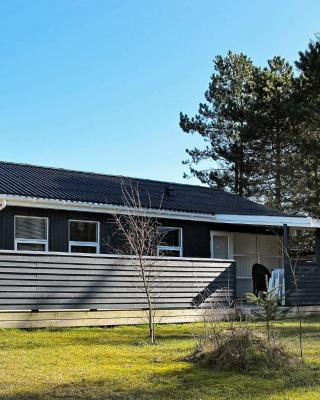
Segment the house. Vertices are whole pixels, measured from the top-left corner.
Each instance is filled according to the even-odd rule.
[[[150,216],[157,217],[165,236],[164,243],[158,248],[158,252],[173,260],[181,266],[188,260],[194,260],[193,266],[201,261],[218,263],[235,262],[234,295],[239,298],[252,289],[251,268],[253,263],[258,262],[264,264],[270,269],[283,266],[288,263],[287,250],[288,239],[291,229],[305,229],[315,231],[317,239],[317,255],[319,263],[319,234],[320,222],[309,217],[289,215],[226,192],[222,190],[185,184],[132,178],[6,162],[0,162],[0,262],[9,268],[10,260],[21,263],[35,263],[31,273],[35,274],[34,269],[39,267],[40,260],[48,260],[47,255],[61,261],[63,255],[69,264],[74,259],[98,260],[115,258],[112,249],[116,244],[114,232],[113,215],[131,212],[124,203],[121,185],[126,181],[138,186],[142,205]],[[17,275],[0,277],[0,290],[9,294],[14,286],[22,299],[21,285],[17,284]],[[8,296],[4,303],[0,303],[0,310],[19,310],[18,305],[13,305]],[[34,300],[40,285],[33,280],[29,287],[32,292],[32,304],[39,304]],[[22,274],[23,279],[32,280]],[[6,285],[3,279],[9,279]],[[42,282],[45,288],[50,286]]]

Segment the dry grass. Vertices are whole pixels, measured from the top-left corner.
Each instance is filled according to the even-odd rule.
[[[304,321],[306,362],[310,366],[307,371],[298,370],[290,373],[254,374],[248,375],[213,371],[182,360],[190,353],[194,345],[192,335],[195,325],[169,325],[159,327],[159,343],[156,347],[146,344],[147,327],[93,328],[25,331],[21,330],[0,330],[0,400],[96,399],[139,399],[230,400],[234,399],[241,400],[261,399],[268,400],[282,399],[287,400],[315,400],[320,398],[320,319]],[[294,351],[298,351],[297,321],[277,323],[281,336],[287,345]],[[260,329],[257,324],[254,329]]]
[[[220,323],[220,326],[216,327],[206,339],[201,346],[196,346],[195,353],[191,355],[188,359],[200,365],[222,371],[247,372],[254,373],[258,370],[263,371],[264,374],[272,372],[286,369],[287,371],[299,368],[306,368],[301,359],[295,354],[289,351],[279,340],[275,339],[267,340],[266,336],[249,327],[238,325],[222,327]]]

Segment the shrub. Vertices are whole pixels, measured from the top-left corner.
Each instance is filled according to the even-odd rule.
[[[214,332],[214,334],[207,338],[189,359],[190,360],[204,366],[220,370],[229,371],[252,371],[268,369],[275,369],[277,370],[290,367],[297,366],[299,362],[296,357],[292,355],[279,343],[275,340],[268,340],[265,336],[259,335],[246,326],[242,327],[235,326],[231,328],[222,328]]]

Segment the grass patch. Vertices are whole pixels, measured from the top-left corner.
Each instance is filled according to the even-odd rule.
[[[253,400],[257,399],[276,400],[316,400],[320,399],[320,318],[304,321],[305,356],[308,368],[293,370],[286,372],[269,372],[245,374],[217,371],[199,366],[191,362],[183,361],[194,347],[193,333],[197,328],[196,324],[176,325],[166,325],[158,327],[158,346],[147,345],[147,327],[121,327],[111,328],[49,329],[28,331],[18,330],[0,330],[0,400],[18,400],[85,399],[91,400],[128,399],[219,400]],[[280,336],[291,351],[298,353],[298,323],[294,321],[276,322]],[[258,322],[253,328],[258,331],[262,328]]]

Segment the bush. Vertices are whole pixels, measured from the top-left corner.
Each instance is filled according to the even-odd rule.
[[[298,359],[287,351],[283,346],[275,340],[269,340],[265,337],[257,334],[247,327],[239,327],[235,327],[216,330],[212,335],[208,336],[196,350],[196,352],[188,359],[203,366],[220,370],[229,371],[254,371],[268,369],[275,369],[277,370],[290,367],[297,366],[299,363]]]

